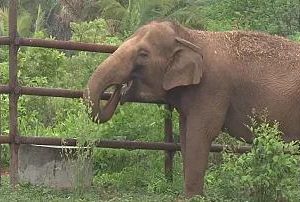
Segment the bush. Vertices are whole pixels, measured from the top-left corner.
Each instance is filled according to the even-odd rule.
[[[290,36],[289,38],[295,41],[300,42],[300,32],[296,32],[296,33]]]
[[[268,33],[281,35],[286,36],[293,34],[299,30],[299,10],[300,4],[296,1],[274,0],[257,1],[255,0],[221,0],[219,1],[212,1],[212,3],[204,9],[205,16],[207,23],[206,27],[210,30],[230,30],[235,29],[252,30],[268,32]]]
[[[252,124],[249,128],[255,136],[253,143],[253,146],[250,152],[239,156],[225,152],[223,158],[224,162],[221,166],[213,168],[208,175],[206,179],[206,183],[209,197],[216,199],[218,198],[222,201],[280,201],[285,200],[292,201],[296,201],[300,198],[299,183],[300,171],[299,166],[300,161],[299,156],[294,155],[299,153],[299,146],[298,142],[285,143],[282,138],[282,134],[279,130],[279,124],[276,122],[272,124],[268,123],[266,118],[261,118],[261,123],[259,124],[253,117],[251,120]]]
[[[73,32],[72,40],[81,42],[96,43],[102,43],[114,45],[118,45],[122,42],[118,37],[114,36],[110,36],[109,29],[107,24],[105,20],[101,18],[88,22],[71,23],[71,28]]]
[[[166,179],[164,175],[164,156],[161,152],[155,151],[131,151],[133,152],[119,150],[115,152],[114,162],[109,163],[115,166],[109,171],[107,170],[99,171],[94,180],[100,186],[106,188],[115,189],[119,191],[141,192],[149,194],[160,194],[175,195],[182,194],[183,189],[182,184],[183,186],[182,165],[181,156],[175,154],[174,175],[174,180],[175,181],[171,182]],[[108,157],[109,160],[111,158],[106,155],[114,153],[110,151],[103,157]],[[122,168],[118,167],[122,164],[128,164]],[[107,158],[103,158],[104,161],[107,161]]]

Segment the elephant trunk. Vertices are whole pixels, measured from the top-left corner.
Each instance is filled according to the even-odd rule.
[[[126,74],[122,73],[121,69],[117,66],[121,63],[119,63],[119,58],[114,56],[116,54],[113,54],[102,63],[96,70],[92,75],[88,82],[87,88],[84,94],[84,98],[90,108],[89,112],[93,121],[97,123],[102,123],[108,121],[112,116],[116,108],[121,97],[121,93],[122,85],[126,77]],[[102,101],[101,98],[106,91],[111,91],[112,95],[110,97],[107,102]],[[117,69],[119,71],[113,71]]]

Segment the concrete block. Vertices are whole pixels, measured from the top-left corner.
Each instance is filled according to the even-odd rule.
[[[50,187],[58,189],[67,189],[79,187],[87,187],[91,185],[93,173],[93,166],[91,160],[83,160],[80,162],[76,161],[76,150],[79,147],[65,146],[58,146],[36,145],[20,145],[19,154],[19,170],[18,168],[19,179],[21,183],[29,183],[35,185],[41,185]]]

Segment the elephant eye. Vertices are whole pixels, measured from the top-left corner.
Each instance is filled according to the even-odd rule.
[[[136,62],[135,60],[135,65],[138,67],[146,66],[148,62],[149,56],[149,52],[145,50],[140,50],[137,55]]]
[[[145,50],[140,50],[138,54],[139,57],[145,58],[149,56],[149,52]]]

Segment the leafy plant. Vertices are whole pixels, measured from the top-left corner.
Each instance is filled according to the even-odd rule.
[[[296,32],[296,33],[290,36],[291,39],[295,41],[300,42],[300,32]]]
[[[8,8],[4,7],[1,7],[0,10],[0,36],[8,35]]]
[[[277,34],[287,36],[299,31],[300,27],[299,19],[300,13],[300,6],[299,1],[271,0],[260,1],[252,0],[242,0],[238,1],[230,0],[222,0],[220,1],[213,1],[211,5],[205,8],[205,13],[207,24],[208,29],[218,30],[222,30],[241,29],[263,31],[268,32],[272,34]]]
[[[124,36],[128,36],[132,34],[138,27],[152,20],[159,19],[166,19],[178,21],[182,24],[196,28],[203,28],[201,11],[203,5],[204,5],[209,1],[191,0],[187,1],[179,0],[155,0],[151,1],[141,0],[137,1],[129,0],[127,4],[122,4],[117,1],[99,0],[99,4],[102,9],[101,16],[109,22],[107,23],[114,27],[112,33],[121,32]]]
[[[72,39],[76,41],[82,42],[97,43],[107,43],[107,38],[111,38],[109,31],[108,33],[108,28],[107,24],[105,20],[100,18],[89,22],[71,23],[71,26],[73,33]],[[119,44],[121,43],[120,39],[119,41],[114,42]]]
[[[209,197],[214,198],[219,198],[223,201],[283,201],[281,200],[297,201],[300,195],[299,188],[299,182],[300,172],[299,165],[300,161],[299,156],[295,155],[299,153],[299,143],[295,142],[285,143],[282,138],[282,134],[279,130],[279,122],[268,123],[266,117],[262,117],[258,122],[256,118],[251,118],[251,125],[249,128],[255,137],[252,148],[250,152],[239,156],[225,152],[223,159],[224,163],[219,167],[215,167],[208,175],[207,179],[207,188],[209,193]]]

